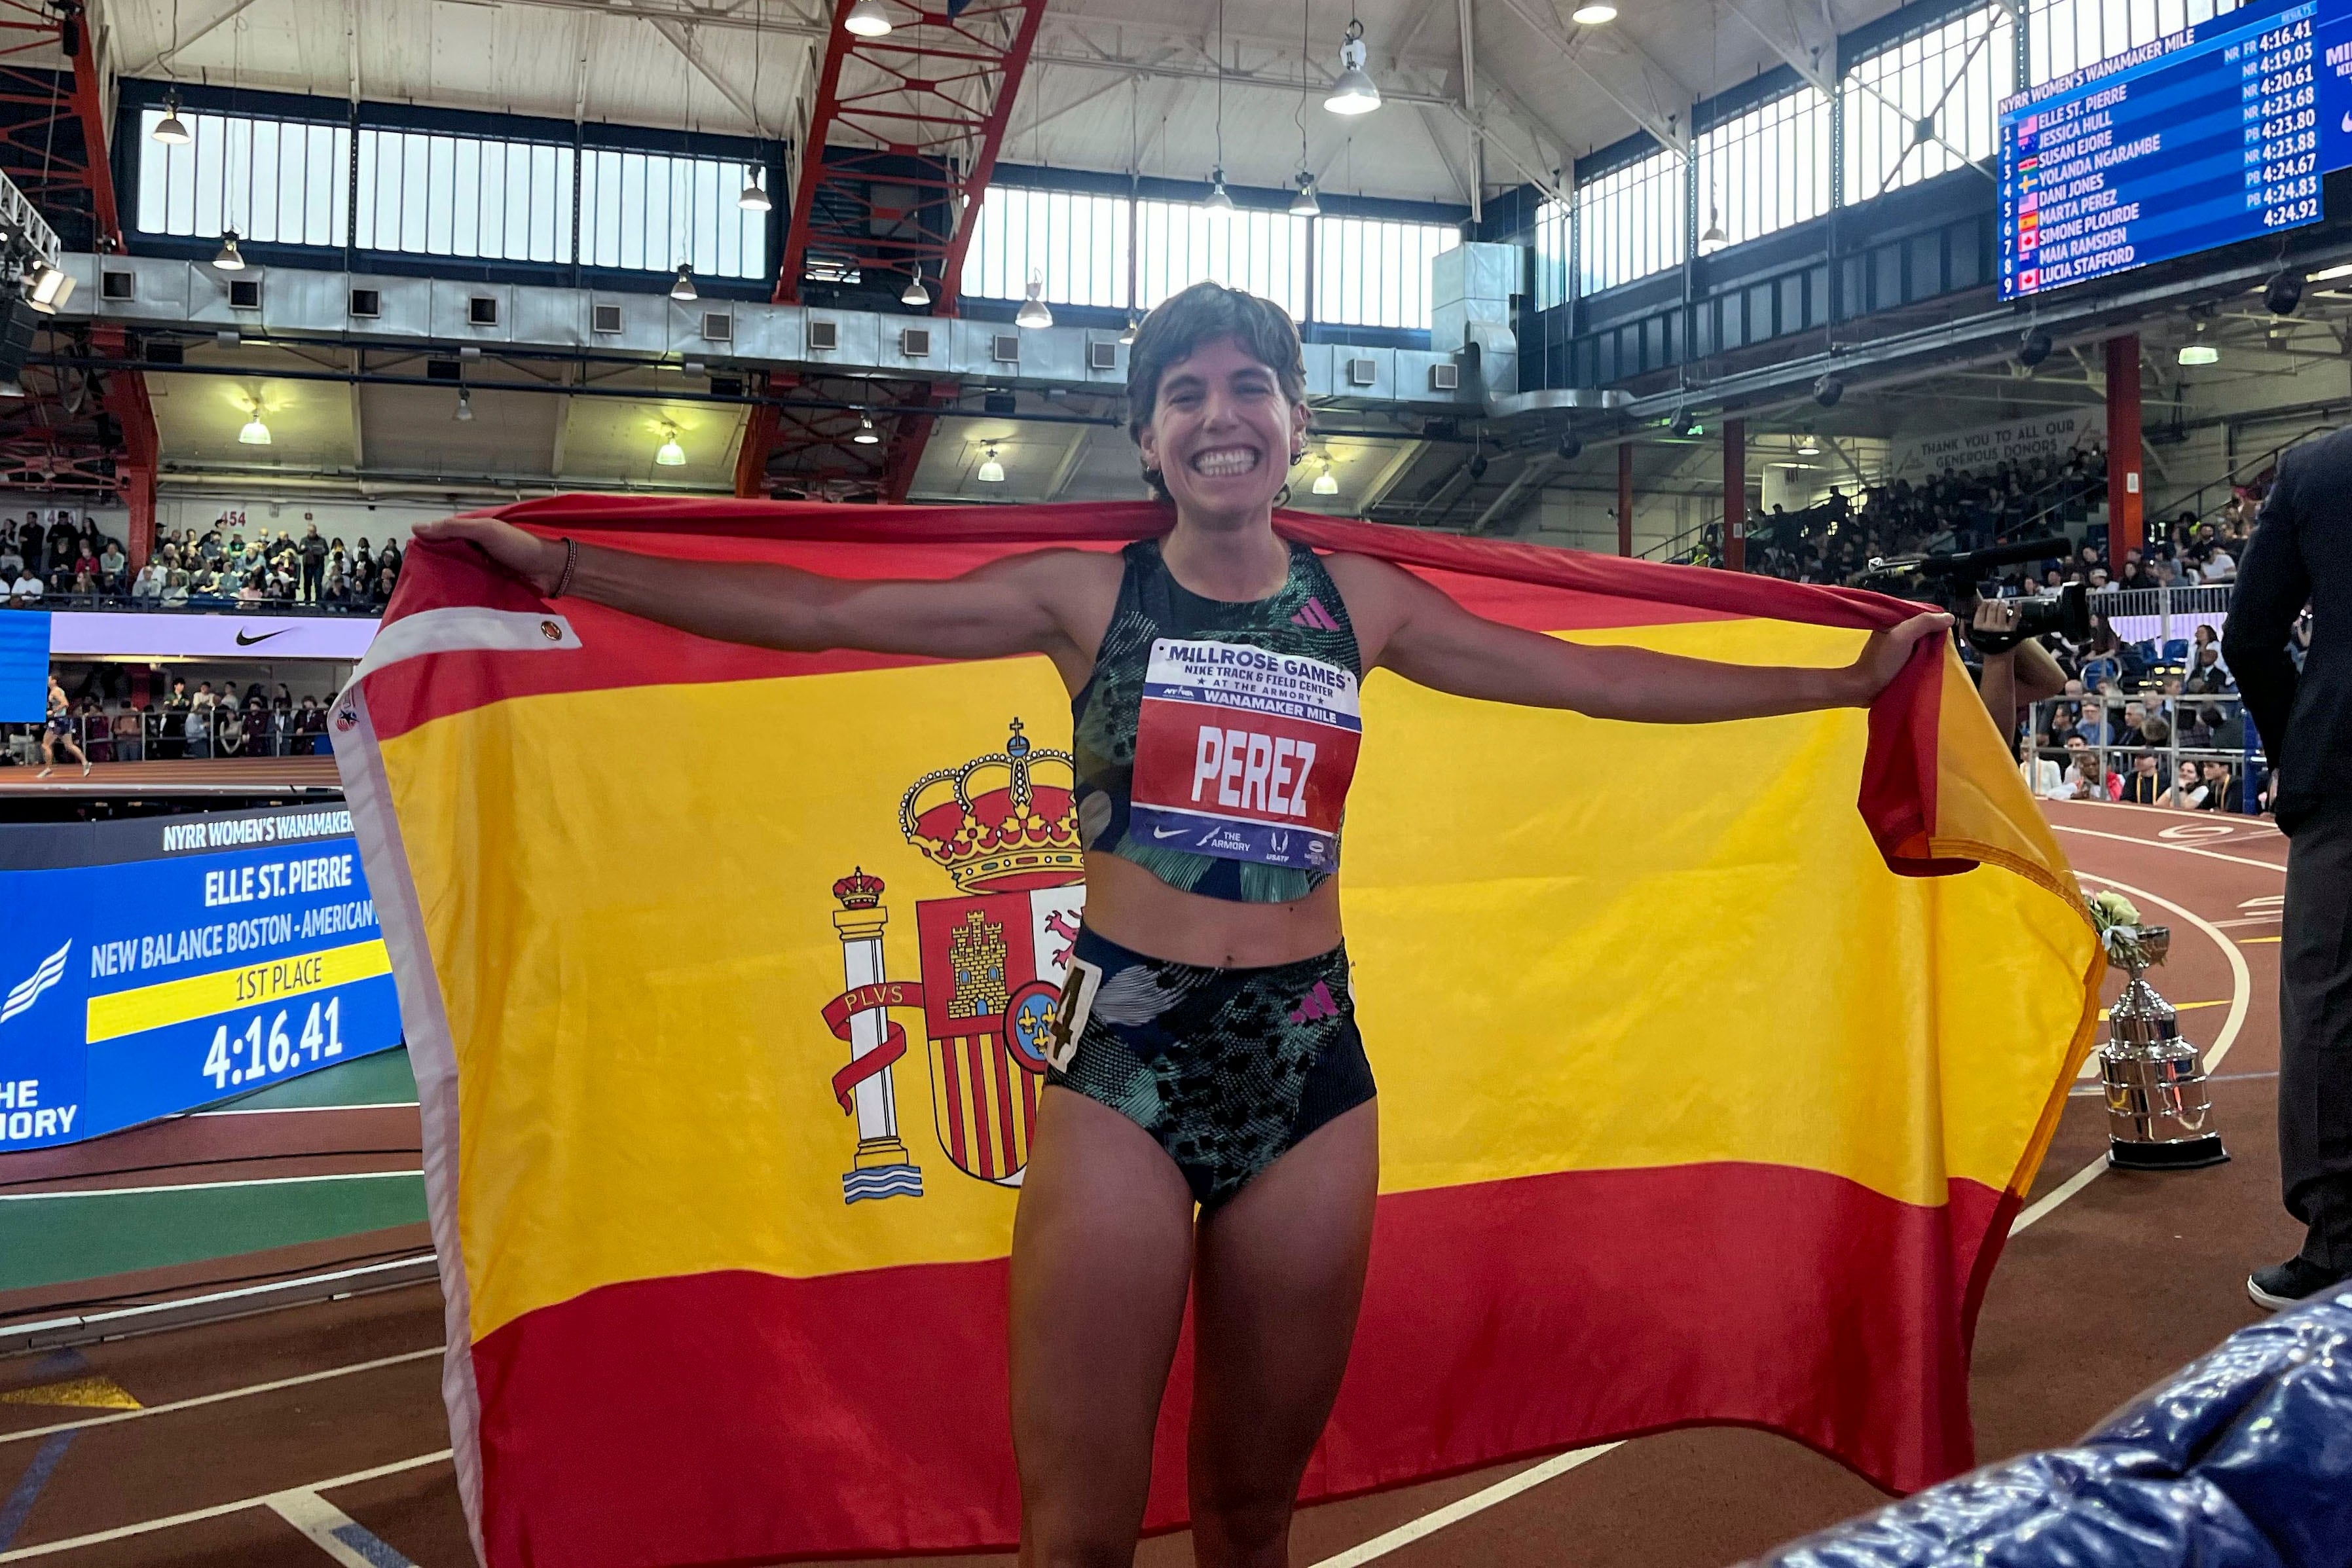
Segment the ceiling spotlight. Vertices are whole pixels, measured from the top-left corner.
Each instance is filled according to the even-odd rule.
[[[1809,433],[1800,436],[1796,448],[1797,455],[1801,456],[1815,456],[1820,455],[1822,449],[1818,439],[1812,434]]]
[[[1338,495],[1339,486],[1332,469],[1328,454],[1323,459],[1320,472],[1310,486],[1312,493],[1321,496]]]
[[[456,410],[452,417],[457,423],[471,423],[475,417],[470,403],[470,393],[468,389],[460,389]]]
[[[739,208],[745,211],[766,212],[772,210],[772,202],[764,187],[762,171],[756,166],[747,165],[745,172],[745,184],[739,197]]]
[[[1016,326],[1025,329],[1042,329],[1051,327],[1054,319],[1051,311],[1042,299],[1042,276],[1034,272],[1025,287],[1025,298],[1015,317]]]
[[[2017,357],[2021,363],[2029,368],[2035,367],[2048,359],[2053,348],[2052,337],[2046,329],[2034,326],[2028,329],[2021,337]]]
[[[2292,315],[2299,305],[2305,281],[2299,274],[2290,271],[2282,271],[2269,281],[2263,291],[2263,305],[2270,313],[2279,316]]]
[[[1213,170],[1213,187],[1203,204],[1212,211],[1229,213],[1234,210],[1234,204],[1224,185],[1224,172],[1221,165]]]
[[[271,444],[271,434],[261,416],[261,412],[257,404],[252,410],[248,422],[241,428],[238,436],[239,444],[266,446]]]
[[[990,443],[985,449],[983,460],[976,470],[975,477],[979,482],[993,484],[1004,482],[1005,476],[1003,468],[998,458],[995,443]]]
[[[179,118],[180,99],[175,89],[167,91],[164,100],[164,114],[151,131],[152,140],[167,146],[185,145],[193,140],[187,125]]]
[[[914,271],[900,297],[902,303],[910,307],[920,308],[928,307],[931,301],[931,297],[924,283],[919,266]]]
[[[1703,256],[1711,255],[1728,246],[1731,240],[1720,221],[1718,213],[1710,206],[1708,227],[1700,235],[1697,243],[1698,253]]]
[[[2206,366],[2218,362],[2220,355],[2217,348],[2204,340],[2205,323],[2200,320],[2196,327],[2196,337],[2178,350],[2177,361],[2180,366]]]
[[[1128,314],[1126,326],[1118,340],[1120,346],[1132,346],[1136,340],[1139,324],[1137,313],[1131,308]]]
[[[1812,395],[1817,404],[1824,409],[1836,407],[1846,391],[1844,381],[1833,372],[1818,378],[1812,388]]]
[[[683,466],[688,459],[677,438],[677,433],[674,424],[665,423],[663,427],[665,439],[655,455],[655,464],[664,466]]]
[[[672,299],[682,302],[692,302],[699,297],[692,277],[689,264],[681,261],[677,269],[676,277],[668,295]]]
[[[21,399],[27,395],[19,377],[14,374],[0,373],[0,399],[9,400]]]
[[[1319,215],[1321,211],[1311,172],[1301,170],[1297,177],[1298,189],[1287,210],[1291,215],[1310,218]]]
[[[43,264],[30,274],[26,289],[26,302],[35,309],[45,314],[55,314],[71,295],[75,287],[75,279],[53,264]]]
[[[1618,14],[1617,7],[1606,0],[1588,0],[1585,4],[1579,5],[1570,14],[1571,22],[1583,26],[1595,26],[1603,25],[1615,19]]]
[[[1562,462],[1572,462],[1580,456],[1583,447],[1580,440],[1572,430],[1561,434],[1556,445],[1556,454]]]
[[[1676,408],[1669,422],[1669,428],[1675,436],[1686,437],[1703,434],[1703,430],[1695,413],[1686,408]]]
[[[880,437],[868,413],[861,412],[858,429],[851,438],[856,444],[868,445],[879,444]]]
[[[224,230],[223,235],[223,245],[211,264],[217,269],[226,272],[242,271],[247,265],[238,248],[238,235],[235,230]]]
[[[893,30],[893,25],[879,0],[856,0],[843,24],[846,30],[859,37],[873,38],[886,36]]]
[[[1359,115],[1373,111],[1381,105],[1379,90],[1365,70],[1366,54],[1360,21],[1352,18],[1346,31],[1340,51],[1341,70],[1324,103],[1326,110],[1338,115]]]

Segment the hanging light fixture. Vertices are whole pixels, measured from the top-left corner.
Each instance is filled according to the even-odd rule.
[[[996,444],[992,442],[986,446],[983,460],[976,470],[975,477],[979,482],[994,484],[1004,482],[1005,475],[1002,465],[998,459]]]
[[[216,269],[225,272],[236,272],[243,270],[247,264],[238,248],[238,234],[234,230],[224,230],[223,243],[212,264]]]
[[[677,433],[674,424],[665,423],[663,429],[665,439],[655,455],[655,464],[664,466],[683,466],[688,459],[677,438]]]
[[[1697,252],[1703,256],[1712,255],[1728,246],[1730,239],[1720,219],[1719,213],[1710,198],[1709,224],[1697,239]]]
[[[257,401],[250,405],[249,419],[238,433],[238,441],[243,444],[266,446],[271,444],[271,434],[262,418],[261,407]]]
[[[1801,456],[1818,456],[1822,449],[1816,437],[1809,433],[1801,435],[1796,449],[1798,455]]]
[[[153,141],[168,146],[186,145],[192,141],[192,133],[179,116],[180,99],[175,88],[167,91],[164,101],[164,114],[150,132]]]
[[[746,165],[745,184],[739,197],[738,207],[743,211],[766,212],[772,210],[772,203],[763,184],[763,172],[757,167]]]
[[[2176,361],[2182,366],[2203,366],[2217,363],[2220,357],[2218,348],[2204,340],[2205,323],[2200,320],[2195,329],[2196,336],[2179,350]]]
[[[1138,314],[1131,308],[1128,314],[1126,327],[1118,340],[1120,346],[1132,346],[1137,338],[1139,323]]]
[[[1614,20],[1618,14],[1617,7],[1607,0],[1587,0],[1571,11],[1570,21],[1582,26],[1600,26]]]
[[[1042,299],[1042,275],[1033,272],[1025,288],[1025,298],[1015,317],[1016,326],[1025,329],[1043,329],[1052,326],[1054,319],[1050,310]]]
[[[690,265],[682,261],[677,267],[675,280],[668,298],[680,302],[692,302],[699,297],[691,275]]]
[[[1203,204],[1211,211],[1232,213],[1236,206],[1225,187],[1223,171],[1221,165],[1213,170],[1212,189]]]
[[[844,22],[845,29],[859,37],[873,38],[886,36],[893,30],[893,25],[879,0],[856,0]]]
[[[1287,210],[1291,215],[1312,218],[1319,215],[1321,211],[1311,172],[1302,168],[1297,177],[1298,189]]]
[[[1323,496],[1338,495],[1339,487],[1333,472],[1329,457],[1327,454],[1323,459],[1320,472],[1310,487],[1313,494]]]
[[[928,307],[931,301],[931,297],[925,285],[919,265],[914,270],[907,286],[900,297],[902,303],[910,307],[919,308]]]
[[[881,439],[868,413],[861,412],[858,428],[851,439],[856,444],[865,445],[878,444]]]
[[[1381,106],[1379,90],[1365,70],[1367,51],[1362,40],[1361,21],[1351,18],[1343,38],[1340,53],[1341,70],[1323,105],[1331,113],[1353,116],[1370,112]]]
[[[461,389],[458,394],[457,407],[453,416],[454,422],[469,423],[473,421],[475,416],[470,404],[470,393],[468,389]]]

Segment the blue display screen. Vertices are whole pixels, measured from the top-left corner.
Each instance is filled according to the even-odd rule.
[[[34,723],[45,718],[50,643],[50,616],[44,612],[0,611],[0,723]]]
[[[74,1142],[187,1110],[402,1043],[403,1036],[387,957],[345,809],[335,807],[0,828],[0,1151]]]
[[[2004,102],[1999,125],[2000,298],[2010,299],[2320,221],[2322,176],[2352,137],[2352,123],[2332,128],[2352,104],[2345,78],[2323,68],[2323,41],[2352,16],[2352,0],[2303,0],[2303,4],[2250,5],[2058,78]]]

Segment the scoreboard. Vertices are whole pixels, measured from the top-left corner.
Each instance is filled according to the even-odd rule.
[[[2060,78],[2003,102],[1999,126],[2000,296],[2006,300],[2321,221],[2321,176],[2352,149],[2352,77],[2334,68],[2332,47],[2352,22],[2352,0],[2305,0],[2284,7],[2265,4],[2231,12]]]

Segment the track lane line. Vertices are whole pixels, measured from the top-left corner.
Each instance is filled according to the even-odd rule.
[[[2146,847],[2200,856],[2284,874],[2286,868],[2283,862],[2272,862],[2201,848],[2193,844],[2160,840],[2143,839],[2050,821],[2049,825],[2054,831],[2072,833]]]
[[[1,1445],[106,1426],[199,1407],[418,1361],[442,1355],[444,1347],[436,1346],[148,1406],[0,1434]]]
[[[451,1459],[452,1450],[446,1449],[269,1493],[265,1493],[163,1518],[0,1552],[0,1563],[51,1555],[225,1516],[255,1508],[270,1507],[273,1499],[300,1492],[320,1492],[379,1479]]]
[[[417,1568],[413,1562],[311,1489],[296,1489],[269,1496],[265,1505],[299,1531],[343,1568]]]
[[[244,1180],[113,1187],[92,1187],[17,1193],[0,1193],[0,1202],[47,1201],[91,1197],[162,1194],[310,1184],[323,1182],[400,1178],[422,1180],[422,1168],[386,1171],[334,1173]],[[39,1180],[75,1180],[69,1173]]]
[[[1621,1442],[1611,1442],[1570,1451],[1547,1459],[1493,1485],[1313,1564],[1311,1568],[1357,1568],[1541,1484],[1622,1446]]]

